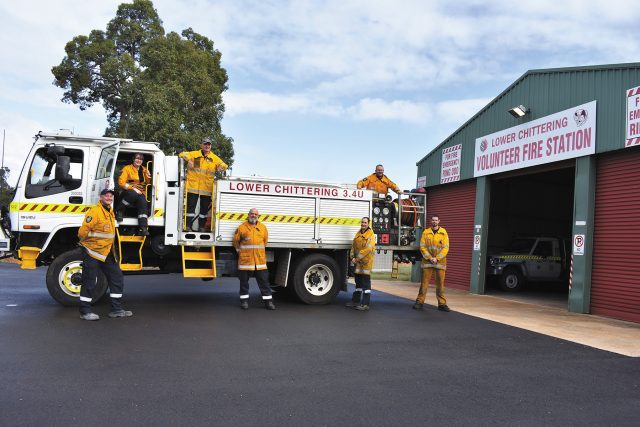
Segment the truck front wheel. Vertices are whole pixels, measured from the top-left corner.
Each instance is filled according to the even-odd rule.
[[[340,289],[340,277],[338,265],[334,259],[327,255],[321,254],[312,254],[301,259],[297,264],[294,274],[294,291],[299,300],[307,304],[319,305],[331,302]]]
[[[510,292],[516,292],[522,290],[524,283],[524,278],[522,274],[518,269],[514,268],[507,268],[503,273],[500,279],[500,283],[502,290]]]
[[[79,301],[80,290],[82,282],[82,248],[78,248],[63,253],[56,258],[49,266],[46,274],[46,282],[47,288],[51,296],[59,303],[64,306],[73,306],[78,305]],[[102,272],[98,272],[97,284],[93,301],[94,304],[104,295],[107,289],[107,281]]]

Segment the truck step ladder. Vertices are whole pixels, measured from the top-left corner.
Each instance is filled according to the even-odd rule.
[[[397,279],[399,276],[399,262],[396,260],[394,260],[392,264],[391,278]]]
[[[118,251],[120,255],[119,264],[122,271],[141,271],[143,266],[142,255],[142,249],[146,239],[146,236],[129,235],[121,235],[117,227],[116,231],[118,239]],[[130,250],[137,250],[137,263],[123,263],[124,258],[123,251],[123,244],[128,244],[126,245],[133,248]]]
[[[183,276],[186,278],[215,278],[216,276],[215,250],[213,246],[209,247],[196,247],[186,246],[182,245],[182,258]]]

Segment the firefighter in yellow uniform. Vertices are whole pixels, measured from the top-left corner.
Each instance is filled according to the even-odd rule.
[[[439,216],[434,214],[431,218],[431,227],[423,231],[420,243],[420,249],[422,256],[422,277],[421,284],[417,298],[413,308],[417,310],[421,310],[425,301],[429,282],[433,273],[435,277],[436,295],[438,303],[438,310],[446,312],[451,311],[446,303],[444,284],[446,268],[446,257],[449,251],[449,240],[448,235],[445,229],[439,226],[440,221]]]
[[[83,248],[82,284],[80,292],[80,318],[84,320],[99,320],[99,316],[92,312],[91,304],[93,300],[93,295],[99,268],[107,278],[110,294],[111,306],[109,317],[115,318],[132,316],[132,312],[123,309],[121,302],[124,284],[123,275],[113,253],[113,247],[115,235],[115,219],[112,207],[114,192],[110,189],[103,189],[100,194],[100,201],[86,213],[78,232],[79,243]]]
[[[369,217],[363,217],[361,221],[361,228],[356,234],[353,240],[350,255],[351,260],[355,268],[354,272],[356,288],[352,296],[352,300],[345,305],[348,307],[353,307],[358,310],[365,311],[369,310],[371,290],[371,281],[370,276],[374,261],[375,243],[376,238],[372,230],[369,226]]]
[[[233,240],[233,245],[238,254],[238,275],[240,282],[240,294],[241,308],[245,310],[249,308],[248,302],[249,298],[249,278],[253,274],[259,286],[263,301],[267,310],[276,310],[272,300],[272,293],[270,288],[265,249],[268,242],[268,231],[265,225],[258,221],[259,213],[255,207],[249,210],[247,221],[239,225],[235,233]]]
[[[365,188],[373,191],[377,193],[387,194],[389,189],[390,189],[399,194],[403,193],[399,187],[384,174],[384,168],[382,164],[377,164],[374,173],[357,182],[357,188]]]
[[[118,185],[122,191],[120,203],[116,211],[116,221],[122,222],[126,208],[130,206],[135,206],[137,211],[139,234],[148,236],[148,207],[146,197],[146,186],[151,183],[151,176],[147,168],[143,166],[144,156],[142,153],[135,153],[131,164],[125,166],[121,172],[118,181]]]
[[[187,196],[187,227],[193,229],[196,218],[198,219],[198,230],[203,230],[205,225],[208,212],[211,205],[214,188],[214,183],[215,173],[226,170],[228,167],[220,158],[211,152],[212,141],[208,138],[204,138],[201,144],[201,150],[180,153],[179,157],[183,158],[187,163],[187,180],[186,184]],[[199,214],[196,215],[195,210],[199,200]]]

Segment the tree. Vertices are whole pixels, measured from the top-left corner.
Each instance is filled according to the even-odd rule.
[[[10,173],[10,169],[7,167],[2,167],[0,170],[0,206],[8,207],[13,198],[14,189],[8,184],[8,180]]]
[[[81,35],[68,42],[65,48],[66,55],[60,64],[52,68],[55,85],[64,89],[63,102],[77,104],[82,111],[100,101],[107,112],[107,135],[159,142],[162,149],[168,153],[195,149],[203,138],[209,136],[214,142],[213,150],[230,166],[233,161],[233,139],[224,135],[220,123],[224,113],[222,94],[227,88],[227,73],[220,63],[221,53],[215,49],[213,41],[189,28],[178,34],[172,31],[166,35],[160,19],[150,0],[135,0],[119,5],[115,18],[108,23],[106,31],[94,30],[87,36]]]

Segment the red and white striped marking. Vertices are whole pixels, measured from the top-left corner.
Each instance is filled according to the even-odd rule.
[[[628,139],[626,140],[625,147],[635,146],[636,145],[640,144],[640,138],[631,138],[633,139]]]
[[[571,290],[572,286],[573,267],[573,262],[574,258],[573,254],[571,254],[570,268],[569,277],[569,290]]]

